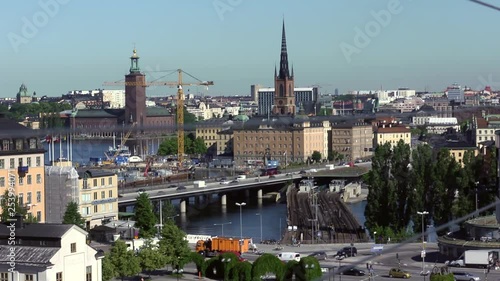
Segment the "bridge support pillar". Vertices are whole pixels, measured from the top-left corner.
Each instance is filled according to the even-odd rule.
[[[199,206],[201,202],[200,198],[201,200],[200,196],[195,196],[195,205],[198,206]]]
[[[227,196],[226,194],[222,194],[221,197],[221,204],[222,206],[226,206],[227,204]]]
[[[186,212],[186,201],[185,199],[181,199],[180,204],[180,212],[185,214]]]
[[[251,190],[247,189],[245,191],[245,197],[248,198],[250,197],[250,191]]]
[[[258,199],[262,199],[263,195],[263,193],[262,189],[259,189],[257,192],[257,197]]]

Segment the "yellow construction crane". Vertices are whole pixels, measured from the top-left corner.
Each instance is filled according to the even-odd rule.
[[[177,126],[178,148],[178,160],[179,166],[182,166],[184,155],[184,97],[183,86],[206,86],[206,87],[214,85],[214,81],[202,81],[198,79],[186,72],[180,69],[170,72],[178,72],[178,81],[174,82],[170,81],[163,81],[141,82],[126,82],[122,81],[114,82],[104,82],[104,86],[114,86],[118,85],[133,86],[141,86],[145,87],[154,86],[162,86],[177,87],[177,104],[176,108],[177,116]],[[185,83],[183,81],[183,73],[194,79],[199,82]]]

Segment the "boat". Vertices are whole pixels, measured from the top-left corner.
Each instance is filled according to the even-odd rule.
[[[131,153],[128,146],[123,145],[119,145],[115,147],[110,146],[108,150],[108,151],[105,152],[106,156],[110,158],[117,157],[115,156],[130,157],[131,155]]]

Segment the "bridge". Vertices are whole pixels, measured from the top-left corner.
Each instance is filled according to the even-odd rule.
[[[186,205],[190,197],[194,197],[197,199],[214,194],[219,194],[222,206],[227,204],[227,193],[243,190],[257,189],[257,198],[263,198],[263,187],[275,185],[283,185],[290,181],[298,182],[303,178],[311,177],[323,181],[329,181],[335,178],[345,178],[360,177],[371,168],[371,162],[357,164],[355,167],[339,167],[329,171],[325,168],[309,169],[306,173],[292,172],[274,175],[273,177],[252,177],[241,180],[236,183],[221,184],[220,182],[207,182],[205,187],[196,187],[191,183],[183,186],[186,188],[180,191],[175,188],[168,188],[169,184],[162,184],[150,187],[149,190],[141,190],[137,189],[121,190],[118,202],[119,207],[125,207],[130,205],[134,205],[139,192],[144,192],[148,194],[150,199],[158,201],[180,199],[180,213],[186,213]]]

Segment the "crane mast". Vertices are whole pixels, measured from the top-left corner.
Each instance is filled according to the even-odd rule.
[[[178,140],[177,138],[178,154],[178,164],[180,168],[183,164],[184,152],[184,99],[184,95],[182,85],[183,85],[182,78],[182,72],[179,68],[178,73],[178,80],[177,103],[177,134]]]

